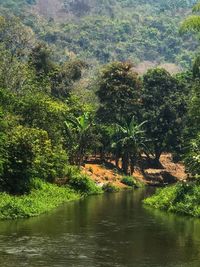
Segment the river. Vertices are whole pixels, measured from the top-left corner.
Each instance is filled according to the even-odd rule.
[[[88,197],[79,201],[69,203],[50,213],[39,217],[26,220],[10,221],[0,222],[0,267],[20,267],[24,266],[31,267],[117,267],[200,267],[200,220],[196,219],[168,214],[142,206],[141,200],[150,193],[151,189],[144,189],[131,192],[125,192]]]

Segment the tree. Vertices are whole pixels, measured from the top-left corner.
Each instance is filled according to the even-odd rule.
[[[141,153],[146,147],[145,142],[146,142],[143,126],[146,122],[140,123],[142,124],[137,124],[137,123],[134,117],[132,117],[130,124],[126,123],[124,125],[118,124],[116,124],[116,130],[115,137],[116,141],[113,143],[114,147],[118,154],[120,150],[120,153],[122,157],[122,169],[127,175],[129,171],[129,165],[131,170],[130,169],[131,175],[134,171],[134,169],[139,156]]]
[[[196,137],[190,140],[188,145],[187,150],[185,154],[184,160],[187,168],[187,171],[193,176],[197,178],[200,178],[200,131],[196,136]]]
[[[97,94],[99,98],[100,102],[100,107],[97,113],[97,115],[100,121],[108,124],[111,123],[115,123],[119,122],[123,120],[130,120],[133,115],[138,113],[138,109],[139,103],[138,97],[140,88],[140,84],[137,73],[134,72],[132,68],[132,64],[128,63],[116,62],[109,64],[104,67],[99,78],[99,84]]]
[[[10,15],[4,17],[0,16],[0,69],[0,87],[8,89],[14,92],[19,92],[24,87],[30,84],[30,80],[32,80],[32,73],[27,63],[28,58],[31,50],[35,43],[35,38],[32,30],[24,25],[19,19],[15,17]]]
[[[54,97],[62,99],[64,99],[68,98],[72,90],[74,82],[78,81],[82,76],[82,69],[87,66],[86,65],[85,63],[79,60],[75,60],[77,61],[73,61],[65,62],[59,65],[55,66],[51,73],[50,73],[51,93]]]
[[[196,79],[200,79],[200,55],[198,55],[195,60],[193,66],[193,77]]]
[[[182,23],[181,28],[181,32],[193,31],[198,32],[200,31],[200,16],[195,14],[196,15],[192,15],[185,19],[186,20]],[[194,5],[193,9],[193,13],[198,13],[200,10],[200,3],[197,3],[199,4]]]
[[[193,83],[192,90],[190,91],[190,95],[188,101],[188,110],[186,135],[185,139],[186,142],[195,139],[200,132],[200,83],[199,79],[196,79]]]
[[[32,49],[29,59],[29,63],[34,69],[35,70],[38,77],[43,77],[44,75],[48,75],[52,70],[54,65],[53,64],[50,58],[50,54],[51,52],[48,46],[44,43],[38,43]]]
[[[180,133],[183,129],[183,118],[186,112],[186,103],[184,95],[184,91],[182,87],[180,87],[178,81],[173,77],[164,69],[157,68],[149,70],[144,76],[143,79],[143,87],[141,96],[142,108],[142,119],[148,121],[145,125],[146,134],[151,141],[152,149],[155,157],[155,161],[158,165],[162,152],[170,150],[173,146],[173,148],[177,145],[178,137]]]
[[[62,143],[64,126],[63,125],[66,117],[69,111],[69,109],[67,105],[61,101],[52,99],[51,97],[44,93],[38,92],[32,91],[28,92],[22,97],[18,100],[15,107],[16,111],[15,112],[22,117],[21,120],[22,124],[32,128],[38,128],[46,131],[54,144]]]
[[[0,17],[0,44],[2,44],[3,42],[4,48],[8,51],[10,51],[13,57],[22,58],[26,58],[35,44],[36,41],[35,36],[32,29],[31,28],[26,26],[22,23],[20,19],[12,15],[6,15],[5,17],[1,16]]]
[[[90,131],[93,125],[92,119],[89,113],[85,113],[83,114],[77,118],[69,118],[65,121],[67,140],[67,147],[68,145],[70,151],[69,156],[70,160],[72,164],[76,164],[80,166],[83,163],[86,150],[91,142],[91,131]]]

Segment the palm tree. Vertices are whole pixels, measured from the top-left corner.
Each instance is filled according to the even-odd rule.
[[[89,132],[91,128],[92,124],[93,125],[91,117],[89,113],[84,113],[84,114],[80,116],[77,118],[68,118],[65,122],[66,133],[69,139],[73,156],[70,158],[73,158],[72,162],[80,166],[83,162],[85,151],[86,149],[89,136]]]
[[[146,148],[145,141],[146,143],[145,133],[142,129],[143,125],[147,122],[142,122],[141,124],[137,124],[135,120],[134,116],[133,116],[130,123],[125,123],[124,125],[116,124],[116,141],[112,144],[115,150],[119,155],[119,151],[121,152],[122,160],[122,169],[127,175],[129,172],[129,166],[131,174],[134,172],[134,169],[138,158],[142,151],[142,150]]]

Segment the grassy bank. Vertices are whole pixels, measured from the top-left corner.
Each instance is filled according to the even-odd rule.
[[[63,203],[81,198],[81,197],[94,194],[99,194],[103,192],[101,188],[97,187],[94,181],[91,180],[87,175],[81,174],[79,169],[74,167],[69,167],[67,175],[68,178],[65,185],[59,186],[55,184],[51,184],[36,178],[32,180],[31,185],[32,190],[29,194],[18,196],[11,195],[6,193],[0,193],[0,220],[12,219],[27,218],[37,216],[44,213],[48,212],[57,207]]]
[[[88,176],[84,174],[80,173],[78,168],[70,167],[68,170],[67,176],[68,178],[65,185],[59,186],[55,184],[51,184],[43,181],[37,178],[33,180],[31,185],[32,191],[28,194],[17,196],[11,195],[7,193],[0,193],[0,220],[15,219],[34,217],[44,213],[48,212],[62,204],[71,201],[78,199],[84,196],[99,194],[105,192],[119,192],[123,188],[118,187],[111,183],[105,184],[102,188],[98,187],[92,179]],[[129,188],[136,188],[136,182],[133,178],[129,177],[125,177],[123,181],[128,183]]]
[[[179,214],[191,216],[196,217],[200,217],[200,184],[196,183],[181,183],[162,189],[158,189],[155,194],[151,197],[144,200],[144,204],[148,205],[157,209],[166,210],[164,211],[173,212]]]
[[[59,187],[55,185],[39,181],[36,184],[35,189],[32,190],[30,194],[21,196],[12,196],[8,194],[4,193],[0,193],[0,219],[10,219],[27,218],[37,216],[43,213],[45,213],[57,207],[63,203],[69,201],[76,200],[82,196],[78,193],[77,193],[71,189],[66,187]]]

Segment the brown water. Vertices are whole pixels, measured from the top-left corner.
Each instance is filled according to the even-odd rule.
[[[49,214],[32,219],[0,223],[0,267],[20,267],[24,266],[33,267],[108,267],[200,267],[200,220],[177,216],[156,211],[142,206],[141,201],[149,192],[144,190],[138,190],[133,192],[128,192],[90,197],[83,200],[67,204]]]

